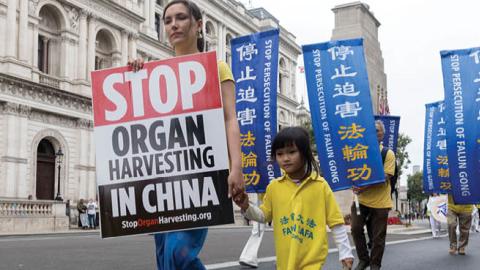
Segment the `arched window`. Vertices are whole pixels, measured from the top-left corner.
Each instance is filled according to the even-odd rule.
[[[205,36],[204,34],[205,42],[205,51],[215,50],[215,43],[216,35],[214,26],[212,22],[208,21],[205,25]]]
[[[41,8],[39,15],[40,19],[39,23],[38,46],[37,52],[38,60],[36,64],[39,70],[44,73],[56,76],[60,76],[60,56],[59,52],[61,51],[60,40],[62,27],[60,11],[55,7],[51,5],[46,5]]]
[[[96,40],[95,66],[95,70],[101,69],[108,68],[113,66],[113,56],[115,44],[113,36],[108,30],[102,29],[97,33]]]

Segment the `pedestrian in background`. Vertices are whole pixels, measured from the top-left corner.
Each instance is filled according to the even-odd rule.
[[[96,225],[96,210],[97,206],[96,202],[93,201],[93,199],[90,199],[87,205],[87,212],[89,224],[89,228],[91,229],[95,229]]]
[[[468,244],[469,234],[472,218],[473,205],[459,205],[455,204],[453,198],[451,194],[448,195],[448,210],[447,214],[448,232],[450,244],[449,254],[454,255],[458,252],[459,255],[465,255],[465,250]],[[457,242],[457,224],[459,227],[459,236]]]
[[[263,202],[258,208],[254,203],[250,204],[248,194],[244,192],[241,201],[235,201],[246,218],[263,223],[272,221],[273,225],[277,263],[277,269],[286,270],[311,269],[321,269],[328,254],[327,234],[326,225],[330,228],[334,239],[339,251],[339,258],[344,268],[350,269],[353,263],[353,257],[346,229],[344,225],[344,219],[334,195],[325,179],[319,175],[318,164],[313,157],[308,132],[300,127],[288,127],[281,130],[273,140],[271,152],[272,160],[276,161],[286,174],[270,182],[267,187]]]
[[[84,199],[80,199],[78,203],[77,204],[77,209],[79,214],[80,222],[82,229],[88,229],[89,225],[88,224],[87,207],[85,204]]]
[[[369,265],[371,270],[376,270],[380,269],[385,247],[388,217],[389,210],[393,207],[391,196],[391,191],[390,178],[394,175],[395,169],[395,155],[393,151],[388,148],[384,162],[385,182],[365,187],[354,187],[353,191],[358,195],[360,211],[360,215],[357,215],[355,203],[351,206],[351,215],[352,219],[351,232],[355,243],[357,254],[359,258],[359,263],[355,269],[358,270],[365,270]],[[378,119],[375,123],[377,138],[381,152],[383,148],[381,143],[384,137],[385,129],[383,122]],[[367,222],[371,222],[372,246],[370,252],[368,248],[364,230],[364,228]]]
[[[478,207],[480,206],[480,205],[475,205],[473,208],[472,214],[471,231],[472,232],[480,232],[479,220],[480,212]]]
[[[250,236],[247,242],[244,247],[239,259],[239,264],[245,266],[253,268],[258,268],[258,251],[264,234],[265,228],[265,223],[259,223],[255,221],[251,221],[252,225],[252,231]],[[255,201],[254,199],[253,203],[257,205],[261,205],[262,201],[263,201],[264,193],[254,194]]]
[[[441,225],[440,221],[436,220],[433,215],[430,208],[430,202],[431,202],[433,197],[437,197],[439,195],[435,193],[434,193],[429,197],[428,202],[426,205],[427,211],[427,215],[429,218],[431,229],[432,234],[433,238],[437,238],[440,237]]]
[[[163,25],[170,43],[173,47],[176,56],[183,56],[203,52],[204,48],[202,10],[192,1],[186,0],[174,0],[168,2],[163,11]],[[198,254],[203,246],[208,230],[203,228],[174,232],[155,234],[155,239],[157,266],[158,270],[189,270],[206,269],[198,257]],[[235,109],[235,86],[232,72],[225,62],[218,61],[218,71],[222,96],[229,161],[230,172],[228,178],[229,196],[234,199],[244,193],[244,181],[241,168],[240,132]],[[127,63],[136,71],[143,68],[143,59],[139,59]]]

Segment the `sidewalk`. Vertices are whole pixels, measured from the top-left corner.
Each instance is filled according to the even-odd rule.
[[[410,226],[402,225],[387,225],[387,234],[395,234],[412,235],[430,233],[429,223],[414,221]],[[30,236],[52,235],[85,234],[100,234],[100,229],[90,230],[84,230],[77,228],[71,228],[65,231],[39,232],[12,233],[4,233],[0,232],[0,237]],[[225,225],[210,227],[211,230],[226,229],[250,229],[250,226],[246,226],[232,224],[230,225]],[[265,231],[273,231],[273,227],[266,226]],[[350,231],[350,226],[346,225],[348,233]],[[327,231],[330,232],[330,231],[327,227]],[[446,228],[444,225],[442,228]]]

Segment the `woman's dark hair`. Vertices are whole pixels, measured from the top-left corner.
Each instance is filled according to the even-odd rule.
[[[307,177],[314,171],[319,175],[319,167],[313,155],[310,143],[310,138],[307,130],[301,127],[288,127],[283,129],[278,133],[274,139],[272,144],[271,155],[272,159],[275,160],[277,150],[284,147],[289,146],[295,145],[299,151],[305,162],[307,166],[305,174],[302,178],[303,179]]]
[[[189,0],[173,0],[168,3],[165,7],[163,13],[162,20],[166,19],[165,18],[165,14],[168,8],[173,5],[176,4],[182,4],[188,9],[190,17],[191,16],[193,16],[196,21],[202,20],[202,14],[200,8],[193,2]],[[197,47],[200,52],[204,52],[204,42],[203,31],[204,30],[200,29],[197,39]]]

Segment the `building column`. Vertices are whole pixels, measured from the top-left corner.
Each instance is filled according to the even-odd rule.
[[[150,26],[150,9],[151,7],[150,2],[153,2],[148,0],[143,0],[143,16],[145,20],[143,23],[143,28],[144,32],[148,33],[148,29]]]
[[[17,0],[8,0],[7,5],[7,18],[6,27],[7,31],[6,42],[6,51],[5,55],[8,57],[16,58],[17,38],[16,34],[17,34],[16,28],[17,30],[16,18],[17,8],[16,10],[17,4]]]
[[[19,42],[19,60],[26,62],[28,61],[27,57],[28,47],[27,36],[28,32],[28,1],[20,1],[20,7],[19,28],[19,32],[18,30],[19,36],[18,40]]]
[[[128,46],[128,41],[129,37],[128,36],[128,32],[124,30],[122,30],[121,35],[121,57],[122,65],[126,65],[129,59]]]
[[[79,42],[78,57],[77,76],[79,80],[85,80],[86,78],[86,74],[87,50],[87,17],[88,15],[86,11],[82,10],[81,12],[80,10],[79,23]]]
[[[117,51],[116,51],[112,53],[112,67],[114,67],[123,66],[127,64],[127,62],[123,62],[122,64],[122,56],[121,52]]]
[[[90,78],[89,73],[95,69],[95,50],[96,34],[95,30],[96,26],[96,20],[95,16],[91,15],[89,20],[88,27],[88,35],[87,56],[87,78]]]
[[[43,54],[42,52],[43,58],[43,62],[42,60],[43,65],[42,70],[43,68],[43,72],[48,74],[49,69],[47,68],[49,67],[48,62],[48,52],[49,40],[47,37],[43,37],[42,35],[43,47]]]
[[[62,35],[60,41],[60,64],[61,62],[60,71],[60,77],[68,78],[70,79],[71,78],[67,56],[68,55],[70,55],[69,50],[70,45],[69,47],[70,38],[68,37],[68,33],[65,32],[60,35]]]
[[[32,54],[32,66],[37,69],[39,68],[38,65],[38,45],[39,27],[38,23],[34,23],[36,24],[33,24],[32,46],[33,47]]]
[[[152,34],[156,36],[157,34],[155,27],[155,21],[156,1],[154,0],[148,0],[150,3],[149,21],[149,30],[151,33]]]
[[[129,58],[132,59],[136,59],[137,57],[137,46],[136,41],[137,43],[138,34],[134,33],[130,33],[129,36]]]

